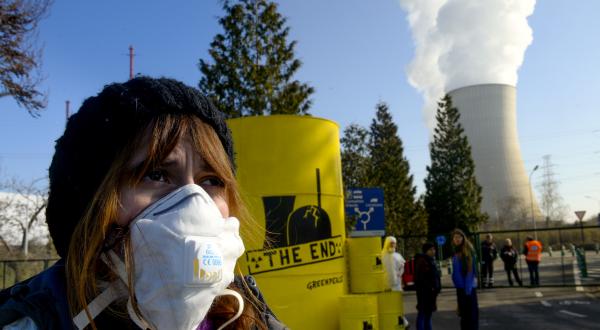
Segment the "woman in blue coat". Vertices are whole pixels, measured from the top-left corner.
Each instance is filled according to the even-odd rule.
[[[452,275],[453,283],[457,291],[458,313],[460,317],[461,330],[474,330],[478,329],[478,305],[476,291],[476,262],[475,251],[472,245],[467,238],[463,231],[456,229],[452,233],[452,242],[455,253],[452,259],[453,270]]]

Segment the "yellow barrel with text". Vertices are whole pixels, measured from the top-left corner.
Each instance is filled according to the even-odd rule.
[[[275,115],[273,116],[247,117],[228,120],[233,136],[237,176],[242,195],[257,226],[250,226],[246,223],[242,225],[242,234],[246,249],[245,254],[237,261],[243,272],[254,276],[269,306],[282,321],[292,329],[339,329],[339,311],[338,298],[348,292],[346,286],[344,254],[345,230],[339,135],[339,126],[333,121],[306,116]]]
[[[346,295],[339,298],[340,308],[340,330],[350,330],[379,329],[378,312],[378,300],[376,295],[360,294],[353,294],[349,295]]]
[[[347,239],[347,245],[350,282],[350,293],[373,293],[385,291],[385,274],[381,258],[381,237],[358,237]]]
[[[403,304],[403,296],[402,292],[396,291],[388,291],[377,294],[378,306],[378,312],[379,326],[380,330],[397,330],[404,329],[402,320],[403,320],[404,311]]]

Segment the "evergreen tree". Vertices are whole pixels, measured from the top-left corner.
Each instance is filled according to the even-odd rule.
[[[199,85],[200,89],[214,99],[217,106],[225,113],[232,117],[252,115],[284,114],[307,114],[311,104],[310,96],[315,90],[311,87],[292,78],[302,64],[294,56],[295,40],[288,43],[287,39],[290,29],[286,25],[286,19],[278,12],[276,3],[265,0],[241,0],[233,5],[230,1],[224,1],[223,6],[226,15],[218,20],[224,31],[214,36],[209,53],[214,63],[201,59],[199,65],[202,76]]]
[[[405,236],[409,236],[404,239],[405,255],[411,256],[421,252],[421,248],[426,238],[428,231],[428,215],[424,205],[424,197],[422,194],[415,203],[415,211],[411,222],[407,229],[405,229]]]
[[[343,184],[345,189],[352,188],[368,187],[368,171],[370,159],[368,145],[368,138],[369,134],[366,129],[356,124],[352,124],[344,130],[344,135],[340,140],[342,148],[341,156]],[[345,220],[346,228],[348,232],[352,231],[355,227],[357,220],[356,216],[348,216],[347,214]]]
[[[428,232],[428,214],[424,205],[424,196],[422,195],[415,201],[415,214],[409,231],[404,235],[411,236],[426,235]],[[415,248],[415,253],[420,252],[421,244],[418,244]],[[424,243],[419,241],[418,243]]]
[[[481,188],[475,179],[475,165],[471,155],[471,148],[462,127],[459,122],[459,113],[457,108],[452,107],[452,102],[450,96],[446,95],[438,105],[436,117],[437,125],[434,132],[434,140],[430,145],[431,164],[427,168],[428,173],[425,180],[426,192],[424,202],[429,218],[429,232],[436,234],[448,233],[455,228],[460,228],[467,231],[474,231],[487,219],[487,215],[480,212],[481,198]]]
[[[345,188],[354,187],[364,187],[368,186],[368,171],[370,158],[369,154],[368,141],[369,134],[366,129],[356,124],[352,124],[344,130],[344,135],[341,139],[342,153],[341,151],[342,171],[343,182]]]
[[[388,107],[385,103],[379,103],[376,107],[376,116],[373,120],[370,129],[369,149],[371,158],[368,173],[369,184],[374,187],[381,187],[384,191],[385,230],[387,234],[397,236],[426,235],[426,216],[424,212],[420,211],[415,201],[416,188],[413,184],[413,177],[409,172],[409,164],[403,153],[403,147],[401,139],[397,136],[397,127],[393,122]]]

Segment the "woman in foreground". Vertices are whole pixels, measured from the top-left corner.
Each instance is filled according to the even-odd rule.
[[[68,122],[63,136],[57,140],[55,153],[49,171],[50,189],[46,218],[55,247],[62,259],[46,271],[0,295],[0,325],[8,325],[3,329],[69,329],[89,327],[96,329],[262,329],[284,329],[263,301],[252,278],[234,277],[235,262],[245,251],[239,232],[240,225],[251,226],[237,189],[231,136],[221,113],[198,91],[174,80],[139,77],[126,82],[107,85],[97,96],[88,98]]]

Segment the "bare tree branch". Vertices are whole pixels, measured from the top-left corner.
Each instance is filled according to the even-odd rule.
[[[39,23],[46,15],[52,2],[51,0],[0,0],[0,97],[10,96],[16,101],[18,105],[23,107],[34,117],[39,116],[39,111],[47,106],[47,93],[40,91],[39,87],[43,79],[41,72],[42,47],[37,44],[37,28]]]
[[[27,229],[31,229],[32,226],[38,219],[39,214],[45,209],[47,205],[47,201],[44,201],[43,204],[39,205],[39,206],[31,216],[27,225]]]
[[[38,222],[41,215],[46,208],[48,196],[46,183],[40,183],[41,179],[34,180],[26,184],[14,178],[10,180],[0,182],[0,188],[10,191],[10,193],[3,193],[0,197],[0,233],[3,239],[6,237],[6,233],[17,230],[21,233],[21,252],[27,257],[29,248],[29,242],[31,238],[30,232]]]
[[[0,243],[2,243],[2,244],[6,249],[9,253],[12,253],[12,249],[11,248],[6,242],[2,235],[0,235]]]

